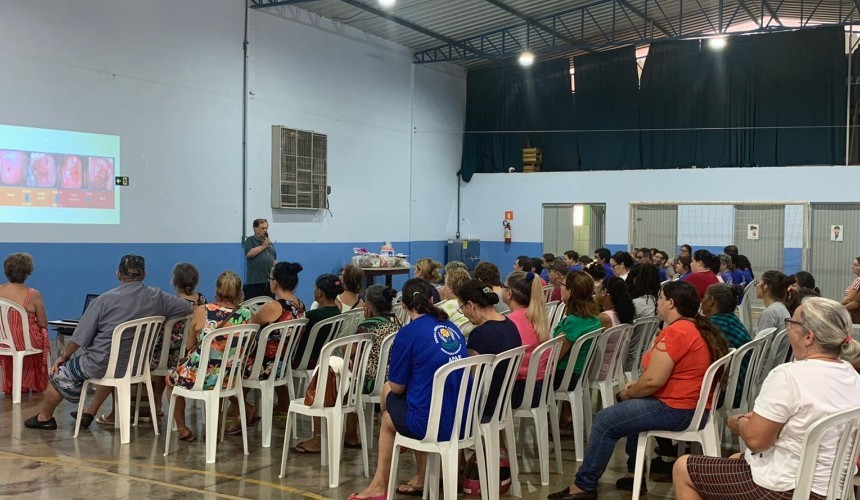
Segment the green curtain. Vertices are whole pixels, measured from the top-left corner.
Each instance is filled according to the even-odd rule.
[[[590,130],[594,132],[578,132],[577,137],[582,169],[587,170],[610,169],[634,169],[641,168],[639,128],[639,80],[634,46],[614,50],[574,57],[576,122],[578,130]]]
[[[528,147],[541,147],[544,154],[543,170],[574,170],[578,168],[576,142],[560,131],[569,130],[573,127],[574,117],[569,61],[565,58],[535,64],[530,69],[517,66],[485,70],[469,70],[467,77],[467,103],[463,158],[460,175],[467,183],[474,173],[506,172],[509,167],[522,168],[522,149]]]

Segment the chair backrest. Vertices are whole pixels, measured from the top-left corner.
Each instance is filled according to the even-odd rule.
[[[755,359],[755,363],[748,364],[748,371],[753,371],[749,379],[749,389],[744,391],[747,396],[747,407],[752,407],[764,380],[771,369],[768,359],[770,357],[771,349],[774,344],[776,328],[770,327],[760,331],[759,333],[755,335],[754,339],[764,339],[764,343],[759,356]]]
[[[252,314],[256,314],[262,306],[268,302],[274,300],[268,296],[259,296],[246,300],[241,303],[241,307],[247,307]]]
[[[347,321],[345,321],[340,329],[337,333],[337,338],[355,334],[364,318],[364,308],[360,309],[352,309],[343,313]]]
[[[260,373],[263,366],[269,338],[278,338],[278,345],[274,355],[274,365],[268,380],[276,383],[288,380],[291,375],[291,355],[299,337],[308,323],[308,319],[296,319],[288,321],[273,323],[264,328],[259,332],[254,359],[254,364],[247,379],[256,381],[260,380]]]
[[[731,348],[727,354],[713,362],[708,368],[703,376],[703,380],[697,405],[689,427],[687,431],[695,431],[699,430],[707,419],[717,407],[717,401],[719,396],[722,376],[725,367],[730,363],[736,349]],[[705,412],[709,405],[712,411]]]
[[[633,323],[634,329],[631,338],[631,342],[628,349],[628,357],[627,366],[637,379],[641,372],[641,362],[644,355],[652,346],[654,338],[655,338],[661,321],[658,316],[636,319]]]
[[[403,327],[410,322],[410,318],[408,313],[404,307],[403,308],[402,301],[393,305],[392,312],[398,320]]]
[[[739,318],[749,332],[753,332],[754,326],[752,323],[752,304],[755,294],[754,290],[757,282],[753,280],[745,286],[742,294],[742,298],[738,308],[738,312]]]
[[[165,320],[165,316],[151,316],[125,322],[118,325],[113,331],[111,347],[107,369],[104,377],[113,378],[128,378],[148,374],[152,357],[152,351],[157,333]]]
[[[514,385],[520,367],[526,351],[526,345],[517,347],[495,355],[492,363],[488,380],[484,388],[485,393],[479,406],[480,415],[484,415],[487,408],[492,408],[492,421],[505,422],[509,417],[511,409],[511,399]],[[495,400],[489,400],[488,396],[492,383],[497,379],[501,381],[501,390]]]
[[[550,332],[553,332],[558,323],[566,316],[567,310],[567,306],[564,302],[560,302],[556,308],[554,313],[551,318],[549,328]]]
[[[853,478],[858,455],[860,451],[860,407],[856,407],[821,418],[810,426],[805,433],[800,454],[798,474],[792,500],[807,500],[810,495],[822,440],[827,436],[829,442],[824,443],[827,451],[835,449],[835,456],[828,475],[830,479],[826,498],[831,499],[837,498],[846,499],[853,499]],[[831,442],[836,438],[836,443]]]
[[[554,287],[551,285],[547,285],[543,286],[543,291],[545,299],[545,300],[548,304],[551,300],[551,297]]]
[[[568,352],[568,362],[560,385],[561,389],[557,392],[567,393],[568,389],[574,370],[577,360],[582,349],[587,349],[586,362],[583,370],[583,374],[577,382],[578,385],[582,385],[584,376],[587,371],[595,352],[597,343],[595,340],[604,329],[600,328],[579,337]],[[584,347],[587,341],[589,345]]]
[[[29,320],[25,309],[17,303],[4,299],[0,299],[0,352],[14,352],[18,350],[16,347],[9,323],[9,315],[12,310],[16,311],[20,316],[22,324],[22,328],[25,350],[29,351],[33,349],[29,333]]]
[[[217,342],[224,346],[218,371],[216,382],[212,388],[204,389],[205,372],[199,371],[192,390],[213,390],[218,392],[235,388],[241,382],[248,347],[251,340],[257,333],[260,327],[256,324],[243,324],[214,330],[206,334],[201,341],[201,351],[199,361],[199,367],[208,367],[213,342]]]
[[[544,369],[542,375],[541,393],[539,399],[542,405],[547,405],[549,395],[552,388],[552,383],[558,361],[562,343],[564,340],[564,336],[558,336],[547,341],[537,346],[532,352],[529,359],[529,364],[522,402],[518,409],[529,409],[534,398],[533,394],[535,389],[536,382],[538,379],[540,365],[542,360],[546,360]]]
[[[753,370],[759,359],[767,340],[766,338],[762,337],[749,342],[736,349],[729,366],[729,376],[726,383],[726,390],[724,399],[720,410],[726,410],[735,408],[734,403],[739,383],[741,381],[742,392],[741,403],[742,407],[750,388],[750,384],[753,377]],[[740,379],[741,368],[746,365],[746,371],[742,382]]]
[[[184,322],[181,334],[182,341],[180,351],[177,356],[181,358],[185,356],[187,349],[188,336],[191,326],[193,314],[177,318],[169,319],[164,322],[157,335],[161,336],[162,340],[161,350],[159,354],[156,367],[151,370],[151,374],[166,375],[168,369],[167,365],[171,344],[172,331],[177,323]]]
[[[340,375],[337,379],[338,383],[334,407],[352,408],[356,406],[364,381],[367,362],[372,348],[373,334],[357,334],[331,340],[323,346],[320,355],[320,361],[318,365],[316,395],[310,408],[320,409],[324,407],[324,395],[327,387],[328,371],[332,363],[332,357],[339,356],[343,361]]]
[[[786,329],[782,329],[774,335],[772,342],[771,341],[768,357],[768,362],[771,370],[777,366],[786,362],[789,352],[791,349],[790,340]]]
[[[338,338],[342,329],[351,325],[352,321],[352,317],[347,313],[342,313],[316,323],[307,334],[307,341],[305,349],[295,370],[311,370],[315,368],[316,364],[311,364],[313,360],[311,358],[313,346],[317,344],[316,340],[319,335],[325,335],[325,340],[322,344],[324,345],[333,339]]]
[[[631,336],[634,328],[632,324],[622,324],[605,329],[598,337],[597,346],[591,360],[591,366],[583,375],[588,374],[589,382],[611,379],[616,377],[626,357]]]
[[[379,355],[377,363],[377,372],[375,376],[374,386],[369,395],[371,396],[380,397],[382,392],[382,388],[387,378],[389,363],[390,351],[397,333],[391,333],[382,340],[379,349]]]
[[[456,397],[456,406],[451,437],[451,441],[460,440],[468,440],[474,437],[475,417],[480,418],[477,411],[481,398],[485,395],[484,384],[488,384],[491,366],[495,356],[487,354],[467,357],[449,362],[437,369],[434,375],[429,418],[426,433],[421,442],[434,443],[439,442],[438,436],[441,425],[443,401],[446,397],[446,383],[449,377],[459,377],[460,381],[457,387],[457,395],[448,394],[447,398]]]
[[[548,321],[550,324],[553,320],[556,311],[559,305],[559,301],[549,301],[546,305],[547,313],[548,317]]]

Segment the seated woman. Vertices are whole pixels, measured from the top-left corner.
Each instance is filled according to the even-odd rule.
[[[610,461],[618,440],[626,436],[627,467],[631,475],[617,480],[616,485],[619,489],[632,490],[638,434],[643,431],[656,430],[678,431],[688,427],[695,411],[704,374],[711,363],[728,353],[728,344],[717,329],[705,318],[698,315],[699,303],[698,294],[692,285],[683,281],[675,281],[664,284],[658,298],[658,316],[668,324],[657,336],[654,346],[643,358],[644,374],[635,382],[631,383],[616,396],[620,402],[602,410],[595,416],[584,460],[572,484],[563,490],[549,495],[548,499],[596,499],[598,482]]]
[[[340,277],[344,290],[337,298],[337,303],[341,312],[346,312],[355,309],[360,309],[364,307],[364,303],[360,296],[364,286],[365,275],[362,269],[352,264],[348,264],[343,267]]]
[[[459,308],[474,327],[468,339],[467,349],[469,356],[484,354],[496,355],[523,345],[517,326],[511,319],[502,315],[495,310],[494,305],[500,301],[497,294],[477,280],[469,280],[459,288],[458,293]],[[488,396],[488,403],[484,411],[484,418],[489,419],[495,410],[494,405],[500,395],[507,364],[505,363],[495,372],[490,385]],[[520,403],[522,399],[522,393],[520,393]]]
[[[635,316],[635,308],[626,283],[621,277],[614,276],[597,283],[595,289],[595,298],[602,311],[599,316],[602,325],[617,326],[623,324],[632,324]],[[593,380],[604,380],[608,373],[615,347],[619,339],[619,335],[613,335],[608,340],[603,362],[593,364]]]
[[[548,281],[553,287],[550,297],[550,301],[561,301],[561,295],[564,282],[566,276],[569,271],[569,267],[564,260],[557,259],[549,263]]]
[[[842,360],[860,355],[860,344],[851,338],[852,326],[848,312],[838,302],[825,298],[811,297],[804,300],[791,319],[785,321],[796,362],[783,364],[773,369],[765,380],[752,412],[731,416],[726,423],[733,434],[740,436],[748,447],[743,456],[736,454],[729,458],[706,457],[689,455],[679,458],[674,468],[673,481],[677,499],[792,499],[805,431],[820,418],[857,406],[860,396],[860,377],[848,362]],[[832,435],[825,438],[817,456],[811,498],[824,500],[830,479],[830,468],[835,456],[836,438]]]
[[[718,266],[719,259],[706,249],[698,249],[693,255],[691,266],[691,273],[681,279],[692,284],[695,288],[699,295],[700,301],[704,296],[707,289],[710,285],[719,283],[717,276],[711,268]]]
[[[675,280],[684,279],[691,273],[692,257],[688,256],[680,256],[675,259],[674,268],[675,273],[672,279]]]
[[[267,302],[252,317],[251,322],[260,325],[261,330],[269,324],[305,318],[306,313],[304,303],[293,294],[298,284],[298,274],[304,269],[299,263],[279,262],[274,266],[268,279],[270,288],[276,299]],[[268,380],[272,373],[276,368],[275,357],[281,338],[280,332],[276,332],[268,337],[259,376],[259,380]],[[277,399],[273,412],[276,415],[286,415],[289,408],[289,396],[287,386],[283,385],[274,388]],[[255,337],[248,347],[248,356],[245,364],[244,379],[250,377],[256,358],[259,338]],[[259,419],[257,415],[258,406],[249,404],[246,396],[245,401],[247,423],[251,429]],[[225,431],[229,434],[241,434],[241,423],[237,420]],[[244,390],[247,397],[248,390]]]
[[[465,341],[462,335],[452,323],[447,320],[446,313],[432,304],[432,285],[422,279],[407,280],[402,290],[403,305],[412,321],[400,330],[392,346],[388,380],[383,389],[381,408],[382,414],[378,445],[379,454],[376,471],[370,485],[359,493],[350,495],[349,500],[386,498],[395,434],[399,433],[412,438],[421,439],[426,435],[429,416],[433,381],[436,370],[450,361],[467,357]],[[423,487],[426,459],[425,453],[415,452],[417,473],[411,480],[397,490],[402,494],[420,495]],[[454,396],[443,401],[439,438],[444,440],[451,439],[456,403]],[[452,387],[460,383],[453,374],[447,381]],[[444,346],[437,343],[437,338],[446,338]]]
[[[214,388],[224,353],[224,346],[216,342],[212,342],[209,357],[208,367],[200,367],[201,342],[207,334],[219,328],[228,327],[249,323],[251,318],[250,310],[240,305],[243,300],[242,281],[233,271],[224,271],[217,277],[215,302],[198,307],[193,314],[191,327],[188,334],[188,355],[173,371],[166,376],[166,385],[171,388],[178,385],[190,389],[195,385],[198,376],[205,376],[203,388]],[[191,430],[186,426],[185,415],[185,399],[179,396],[176,401],[174,416],[176,422],[179,440],[190,442],[194,441],[195,437]]]
[[[444,311],[448,316],[450,321],[456,325],[461,332],[468,337],[474,326],[459,308],[458,303],[458,294],[461,287],[470,280],[469,272],[464,269],[456,266],[448,270],[445,275],[445,286],[439,290],[442,300],[435,305]]]
[[[791,317],[785,304],[787,296],[787,290],[786,277],[782,272],[771,270],[763,273],[757,282],[755,287],[756,291],[756,297],[762,299],[765,306],[754,329],[752,336],[754,339],[762,330],[772,327],[779,331],[785,328],[785,320]]]
[[[401,327],[400,323],[393,313],[393,301],[397,294],[394,289],[380,284],[376,284],[368,287],[365,294],[364,311],[365,320],[359,325],[357,333],[361,334],[368,333],[373,334],[373,342],[367,364],[363,389],[363,394],[370,394],[375,382],[378,369],[381,344],[384,339],[393,333],[397,333]],[[357,426],[357,417],[353,412],[347,415],[344,443],[346,448],[360,448],[360,441]],[[387,368],[388,359],[382,361]]]
[[[575,364],[570,382],[566,390],[574,390],[588,360],[587,353],[591,340],[585,343],[576,359],[570,360],[570,351],[577,340],[582,336],[603,327],[612,326],[608,316],[601,317],[600,309],[594,298],[595,284],[592,278],[588,273],[581,271],[572,271],[567,274],[565,285],[562,291],[562,301],[565,305],[567,315],[557,324],[553,333],[553,338],[563,335],[565,339],[562,344],[554,380],[554,390],[560,390],[564,374],[570,362]],[[560,427],[565,428],[572,424],[572,414],[569,405],[564,404],[560,416]]]
[[[634,264],[634,260],[630,253],[623,251],[618,251],[610,258],[609,263],[610,266],[614,275],[626,281],[630,269]]]
[[[502,297],[502,288],[500,272],[497,266],[491,262],[485,261],[481,261],[476,266],[474,272],[474,278],[480,281],[486,286],[490,287],[499,297]],[[495,307],[498,312],[503,312],[508,310],[507,305],[501,300]]]
[[[520,407],[524,396],[525,384],[533,350],[540,344],[549,339],[549,324],[543,288],[536,274],[517,271],[508,275],[501,297],[508,306],[511,312],[507,317],[516,325],[522,345],[527,346],[526,353],[519,371],[512,395],[512,407]],[[543,375],[544,361],[537,371]],[[539,394],[541,386],[537,386],[535,391]],[[536,405],[539,401],[532,401]]]
[[[439,271],[442,267],[442,264],[429,258],[418,259],[415,265],[414,274],[414,278],[418,278],[423,279],[433,285],[432,298],[433,304],[438,303],[441,299],[437,286],[442,284],[442,277]]]
[[[658,268],[651,264],[639,264],[632,268],[627,280],[635,311],[634,320],[652,318],[656,315],[656,298],[659,293],[661,280]],[[633,364],[636,359],[639,337],[643,332],[644,328],[635,328],[631,337],[628,353],[624,366],[624,371],[629,372],[634,369]]]
[[[8,282],[0,286],[0,298],[13,302],[23,307],[27,314],[28,332],[23,329],[23,320],[17,312],[10,312],[8,319],[11,336],[16,350],[25,350],[24,337],[28,335],[32,348],[42,350],[42,355],[33,355],[25,357],[23,361],[23,372],[21,382],[22,394],[32,391],[41,392],[47,387],[48,381],[47,367],[50,350],[50,344],[48,339],[46,310],[41,294],[36,290],[25,285],[25,281],[32,274],[34,267],[33,257],[26,253],[13,253],[4,260],[4,273]],[[12,394],[12,358],[8,356],[0,356],[0,370],[3,374],[2,389],[7,396]]]

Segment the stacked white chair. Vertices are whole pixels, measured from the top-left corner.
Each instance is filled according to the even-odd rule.
[[[757,358],[754,366],[748,366],[748,370],[753,370],[747,395],[746,408],[753,408],[754,402],[760,391],[762,383],[771,369],[769,358],[776,339],[776,328],[770,327],[759,332],[754,339],[765,339],[761,352]]]
[[[13,404],[20,404],[21,400],[23,377],[23,363],[25,357],[33,355],[43,356],[43,351],[32,346],[29,333],[29,322],[26,310],[18,304],[4,299],[0,299],[0,356],[7,356],[12,357],[13,373],[12,371]],[[24,345],[24,350],[18,350],[13,339],[9,323],[9,314],[13,309],[21,316]],[[47,371],[50,364],[49,358],[44,369]],[[9,373],[3,375],[8,377]]]
[[[552,285],[545,285],[544,287],[543,285],[543,291],[545,300],[548,304],[551,300],[551,296],[554,288]]]
[[[550,332],[553,332],[558,323],[566,316],[567,312],[567,307],[565,303],[561,302],[556,308],[555,312],[551,318],[550,323]]]
[[[485,467],[487,486],[481,488],[481,496],[485,499],[499,499],[500,479],[500,466],[497,459],[501,454],[500,431],[504,430],[511,476],[513,497],[522,497],[518,471],[516,437],[514,431],[511,401],[513,387],[526,350],[526,346],[520,346],[494,356],[489,377],[484,387],[485,392],[489,391],[492,380],[499,376],[501,380],[501,391],[494,401],[489,400],[488,395],[484,394],[480,405],[476,408],[479,413],[475,416],[479,440],[475,445],[479,463]],[[485,422],[482,417],[488,408],[492,410],[489,420]]]
[[[361,394],[360,398],[365,414],[366,435],[368,436],[368,445],[371,449],[374,443],[373,434],[373,423],[374,409],[373,405],[381,403],[382,388],[387,380],[387,376],[389,363],[390,351],[397,333],[392,333],[385,337],[380,345],[379,355],[373,388],[369,394]]]
[[[306,405],[303,397],[291,400],[287,417],[281,467],[279,477],[284,476],[290,443],[291,425],[295,425],[295,414],[322,418],[325,422],[322,428],[321,464],[329,467],[328,476],[330,488],[337,488],[339,483],[341,455],[343,444],[344,416],[349,413],[357,413],[365,477],[369,476],[368,450],[363,407],[359,397],[364,382],[366,366],[373,340],[373,334],[356,334],[332,340],[323,347],[320,356],[316,388],[316,396],[312,404]],[[339,376],[334,407],[324,407],[324,396],[328,380],[327,376],[332,359],[336,354],[340,354],[344,362]]]
[[[296,396],[292,393],[291,372],[291,360],[294,353],[297,340],[308,323],[308,319],[296,319],[288,321],[270,324],[259,332],[254,361],[249,377],[243,380],[243,387],[260,390],[260,398],[258,406],[262,422],[262,447],[267,448],[271,446],[271,438],[273,419],[275,387],[286,386],[291,400]],[[261,379],[260,374],[263,365],[268,339],[275,334],[279,334],[280,338],[274,357],[275,361],[271,372],[266,379]]]
[[[755,296],[755,291],[756,281],[754,280],[745,286],[742,294],[742,298],[738,308],[738,314],[739,318],[746,328],[748,332],[752,332],[754,330],[754,326],[752,322],[752,303]]]
[[[475,446],[476,442],[475,434],[477,411],[485,394],[483,387],[488,382],[494,355],[477,355],[450,362],[438,369],[434,375],[429,418],[426,435],[421,439],[409,438],[397,433],[395,439],[387,494],[388,498],[394,498],[396,490],[400,448],[404,447],[428,453],[424,489],[425,494],[434,499],[439,498],[440,468],[445,499],[456,499],[458,490],[458,460],[459,450]],[[450,376],[460,375],[452,434],[449,441],[439,441],[438,435],[441,424],[440,417],[446,382]],[[481,490],[486,491],[487,485],[485,470],[485,464],[479,463]],[[470,371],[472,375],[470,384]]]
[[[549,301],[546,305],[548,320],[549,323],[552,323],[557,309],[559,306],[559,301]]]
[[[601,398],[602,408],[606,408],[615,403],[616,386],[620,389],[624,387],[623,365],[628,353],[630,340],[634,328],[633,324],[621,324],[604,330],[598,337],[598,345],[594,353],[591,369],[586,371],[588,375],[588,387],[599,390]],[[609,344],[614,340],[614,346]],[[599,375],[605,371],[605,375]]]
[[[732,360],[728,368],[729,374],[726,384],[726,389],[722,405],[714,410],[715,416],[717,420],[715,424],[720,436],[724,436],[726,428],[725,423],[730,416],[736,413],[748,413],[748,405],[750,386],[755,376],[755,367],[759,364],[763,349],[767,341],[767,337],[761,337],[743,345],[735,350]],[[735,406],[734,402],[736,398],[739,382],[742,388],[740,394],[739,405]],[[746,366],[746,370],[742,381],[740,377],[741,367]]]
[[[706,371],[703,380],[697,405],[689,427],[682,431],[670,431],[656,430],[639,433],[635,463],[632,500],[639,500],[642,484],[647,478],[645,459],[647,454],[649,439],[658,437],[682,441],[693,441],[701,444],[705,456],[719,457],[721,453],[719,441],[712,412],[707,412],[705,407],[715,408],[720,392],[720,383],[723,370],[730,363],[734,353],[734,349],[730,349],[729,353],[713,362]]]
[[[137,319],[122,323],[115,328],[113,333],[108,365],[104,377],[84,380],[78,407],[74,437],[77,438],[85,404],[87,389],[90,384],[114,387],[116,394],[115,405],[116,410],[115,424],[120,430],[120,444],[130,443],[131,411],[131,384],[144,384],[147,391],[151,415],[155,415],[154,395],[151,383],[150,366],[155,338],[165,319],[162,315]],[[134,426],[138,423],[141,390],[138,386]],[[155,435],[159,435],[157,418],[152,418]],[[120,356],[123,351],[128,352],[128,359],[121,360]]]
[[[360,324],[364,319],[364,309],[353,309],[341,314],[346,318],[345,323],[338,333],[336,338],[341,338],[345,336],[351,335],[356,333]]]
[[[244,301],[241,305],[241,307],[245,307],[249,309],[252,314],[256,314],[259,310],[263,306],[267,303],[273,300],[270,296],[259,296]]]
[[[837,498],[846,499],[854,499],[853,484],[853,479],[860,447],[860,407],[846,410],[821,418],[810,426],[806,432],[802,445],[799,462],[800,466],[793,495],[793,500],[807,500],[810,494],[822,440],[828,433],[838,433],[839,437],[836,448],[836,454],[830,469],[830,480],[826,498],[831,499]]]
[[[576,457],[577,461],[584,461],[584,438],[586,429],[590,429],[590,415],[591,409],[590,396],[586,390],[587,386],[583,383],[587,378],[587,373],[597,345],[597,338],[604,329],[600,328],[578,338],[569,351],[568,356],[568,362],[560,383],[560,390],[553,392],[550,407],[552,421],[558,422],[559,416],[559,405],[566,401],[571,407],[574,432],[574,438]],[[578,355],[584,348],[587,353],[585,366],[582,373],[573,390],[568,390]],[[556,455],[558,473],[562,472],[560,453]],[[587,413],[589,417],[589,424],[585,421]],[[585,342],[589,342],[588,346],[584,347]]]
[[[204,336],[201,343],[200,364],[200,371],[193,387],[189,389],[179,386],[174,387],[171,394],[168,415],[173,416],[177,397],[183,397],[187,400],[203,400],[204,406],[206,432],[205,439],[205,459],[207,464],[215,463],[217,442],[218,414],[220,400],[234,396],[238,399],[244,450],[244,454],[248,455],[247,432],[247,424],[242,386],[242,378],[248,346],[252,337],[259,331],[259,324],[245,324],[213,330]],[[214,341],[223,342],[225,348],[215,384],[212,388],[204,388],[205,369],[208,365],[212,345]],[[168,456],[172,426],[167,425],[164,456]],[[222,405],[221,441],[224,435],[227,405]]]
[[[641,361],[644,355],[653,346],[653,341],[657,334],[660,322],[660,317],[641,318],[634,321],[634,336],[636,340],[634,344],[631,337],[631,343],[628,352],[628,359],[632,353],[632,359],[629,359],[629,366],[630,370],[626,371],[626,376],[628,381],[636,381],[642,373]]]
[[[513,418],[521,418],[518,439],[517,451],[522,453],[525,433],[525,419],[530,418],[534,423],[536,434],[535,439],[538,449],[541,479],[541,484],[545,486],[549,484],[549,442],[548,438],[549,430],[548,424],[552,424],[554,448],[557,463],[556,472],[561,475],[561,446],[558,420],[554,418],[550,423],[549,411],[553,389],[552,385],[562,343],[564,338],[559,336],[541,344],[534,349],[531,354],[522,402],[519,407],[513,409]],[[540,403],[536,409],[531,407],[539,374],[542,376],[539,399]],[[545,368],[540,371],[540,362],[545,359]]]

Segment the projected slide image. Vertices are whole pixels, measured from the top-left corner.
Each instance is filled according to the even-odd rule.
[[[119,172],[119,137],[68,131],[41,129],[0,125],[0,222],[119,224],[119,195],[114,186],[114,178]]]

